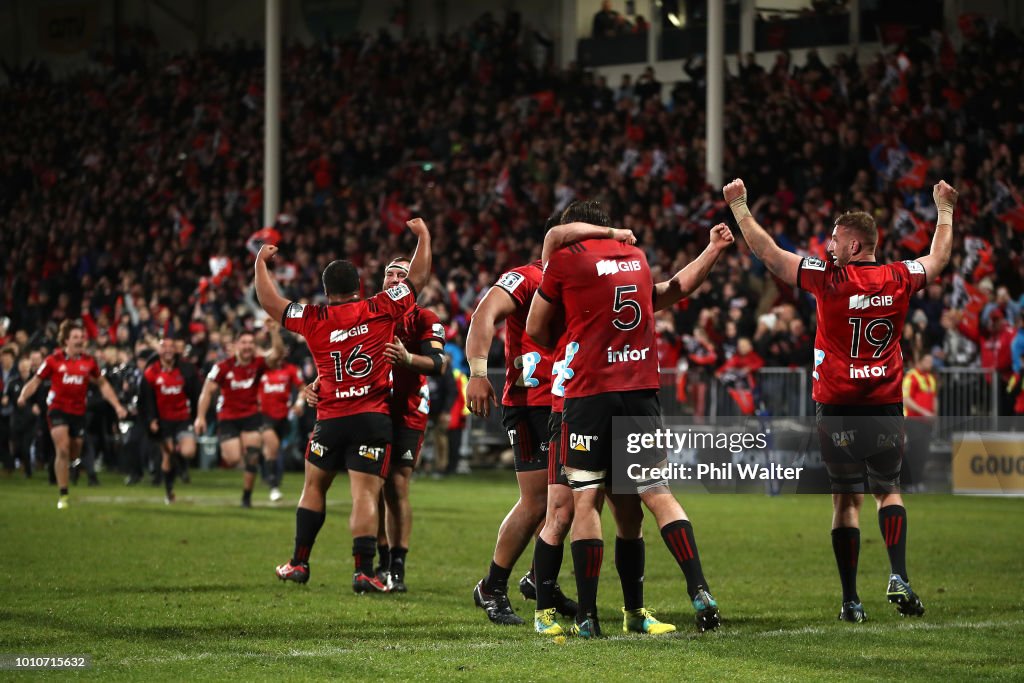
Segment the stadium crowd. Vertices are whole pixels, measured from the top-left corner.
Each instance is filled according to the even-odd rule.
[[[251,290],[253,246],[278,240],[284,261],[275,270],[287,298],[322,301],[319,275],[329,261],[345,257],[360,266],[366,292],[379,291],[383,265],[412,248],[403,226],[411,215],[424,216],[434,235],[434,275],[419,300],[445,323],[453,366],[464,370],[463,333],[475,305],[502,271],[540,257],[543,220],[576,198],[602,199],[620,225],[636,232],[657,281],[676,271],[706,246],[710,227],[729,216],[719,190],[704,182],[704,83],[699,78],[662,86],[651,71],[616,88],[584,68],[556,69],[548,47],[513,14],[502,23],[487,13],[468,28],[436,40],[359,35],[311,45],[289,44],[284,51],[282,118],[282,209],[273,226],[262,225],[262,51],[241,44],[168,57],[139,32],[122,55],[97,54],[92,68],[55,79],[41,66],[9,67],[0,95],[0,251],[0,343],[4,385],[15,386],[20,366],[30,373],[53,346],[59,322],[80,317],[103,368],[124,374],[123,392],[164,335],[183,340],[187,355],[203,370],[225,357],[240,330],[263,331]],[[755,215],[787,250],[823,256],[835,215],[848,209],[872,212],[883,232],[880,261],[897,260],[924,252],[935,216],[930,187],[943,176],[961,192],[953,262],[942,278],[914,300],[904,338],[907,356],[933,355],[936,365],[995,367],[1008,385],[1024,349],[1019,313],[1024,303],[1024,204],[1024,103],[1017,85],[1024,76],[1024,42],[1006,29],[965,17],[960,50],[941,34],[913,38],[864,64],[848,54],[827,65],[812,51],[801,66],[781,52],[767,71],[749,59],[727,76],[724,162],[726,175],[746,179]],[[814,307],[807,295],[776,282],[742,244],[730,252],[697,293],[659,317],[661,367],[690,366],[697,374],[755,366],[806,366],[810,358]],[[3,422],[29,419],[12,405],[4,393]],[[301,344],[292,344],[292,360],[312,374]],[[501,366],[501,336],[492,347],[491,367]]]

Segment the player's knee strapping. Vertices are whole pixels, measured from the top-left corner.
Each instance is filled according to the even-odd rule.
[[[598,471],[592,471],[567,468],[566,472],[569,483],[572,489],[578,491],[592,489],[603,489],[605,480],[606,473],[604,470]]]
[[[260,447],[256,446],[246,446],[244,459],[246,472],[255,473],[258,471],[261,453]]]

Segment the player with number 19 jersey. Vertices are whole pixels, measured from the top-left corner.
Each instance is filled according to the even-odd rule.
[[[416,295],[410,283],[403,282],[368,299],[333,305],[306,305],[293,302],[286,307],[281,323],[285,328],[304,337],[316,364],[321,383],[317,417],[319,421],[365,413],[388,414],[391,388],[390,374],[391,364],[385,361],[384,346],[393,339],[396,322],[415,306]]]
[[[538,289],[543,275],[542,262],[538,261],[507,271],[498,279],[496,286],[506,292],[516,304],[516,310],[505,319],[506,326],[505,339],[506,378],[502,401],[503,406],[534,406],[549,407],[551,403],[551,386],[552,364],[550,352],[536,344],[526,333],[526,322],[533,296]]]
[[[833,262],[804,257],[797,272],[797,285],[817,298],[817,328],[814,347],[813,387],[812,396],[816,402],[828,405],[881,405],[902,403],[903,364],[900,340],[911,296],[926,284],[925,269],[917,260],[883,264],[873,262],[852,262],[840,269]]]

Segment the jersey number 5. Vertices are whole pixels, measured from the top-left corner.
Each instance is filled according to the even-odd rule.
[[[858,358],[862,334],[865,341],[874,348],[872,358],[876,359],[880,357],[893,337],[894,329],[893,323],[886,318],[864,320],[862,317],[849,318],[849,323],[853,328],[850,354],[851,358]]]
[[[622,299],[623,295],[637,292],[638,289],[636,285],[622,285],[615,288],[615,296],[613,306],[613,311],[619,313],[627,309],[632,309],[633,311],[631,318],[624,322],[619,318],[613,318],[612,323],[615,328],[621,331],[628,331],[636,328],[640,323],[642,314],[640,305],[637,301],[629,299]]]
[[[371,356],[360,353],[362,345],[361,344],[354,347],[348,358],[344,363],[344,371],[347,372],[350,378],[357,379],[365,377],[371,373],[373,364]],[[336,382],[340,382],[344,380],[342,357],[341,351],[334,351],[330,354],[334,361]]]

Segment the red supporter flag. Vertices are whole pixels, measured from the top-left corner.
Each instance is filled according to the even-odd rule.
[[[928,162],[921,154],[909,152],[904,155],[898,155],[898,161],[894,161],[894,167],[892,176],[895,180],[898,188],[905,191],[915,189],[919,189],[924,186],[928,168]]]
[[[282,236],[274,227],[266,227],[257,231],[250,236],[246,243],[247,249],[254,255],[258,254],[264,244],[268,244],[276,246],[280,243]]]
[[[214,256],[209,259],[209,264],[212,276],[212,284],[216,286],[222,284],[231,274],[233,267],[230,259],[225,256]]]
[[[956,273],[953,278],[953,291],[951,301],[952,307],[963,311],[962,325],[965,329],[969,337],[974,338],[978,337],[980,315],[987,302],[987,297],[980,289],[968,283],[962,275]]]
[[[993,260],[994,255],[992,246],[988,241],[979,237],[971,236],[964,239],[965,256],[961,268],[961,275],[975,282],[995,272]]]
[[[902,208],[897,210],[894,216],[892,225],[898,240],[898,244],[914,252],[922,252],[929,246],[931,237],[927,225],[911,212]]]
[[[1001,221],[1012,226],[1016,231],[1024,231],[1024,209],[1018,193],[1000,181],[996,181],[991,208],[991,212]]]
[[[381,213],[381,219],[387,230],[393,234],[403,234],[406,229],[406,223],[411,217],[411,213],[405,206],[398,202],[397,198],[394,194],[389,196],[382,202]]]

